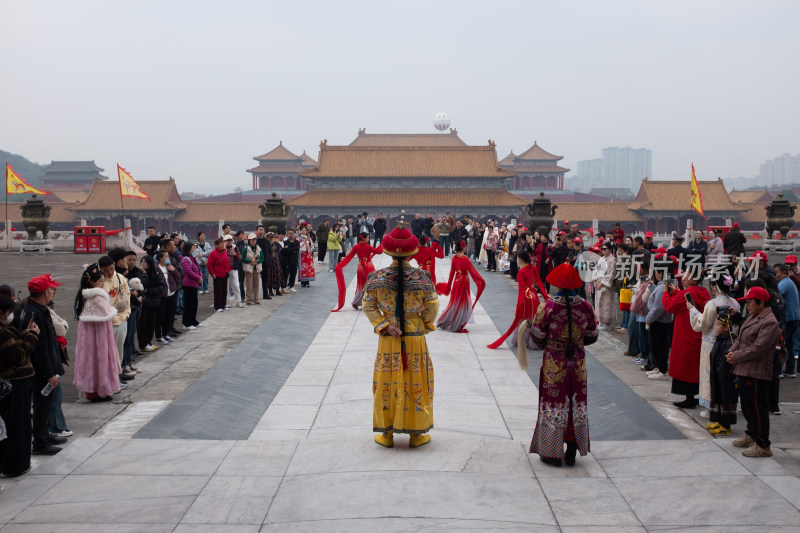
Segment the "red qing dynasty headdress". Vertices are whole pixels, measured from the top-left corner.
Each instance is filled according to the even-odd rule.
[[[382,243],[384,253],[394,257],[404,257],[413,255],[418,252],[419,242],[415,236],[407,228],[395,228],[388,236],[384,237]]]

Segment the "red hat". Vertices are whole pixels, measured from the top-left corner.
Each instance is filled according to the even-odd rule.
[[[564,220],[563,224],[564,223],[565,224],[569,224],[570,221],[568,220]]]
[[[734,222],[732,225],[732,228],[737,228],[738,230],[739,226],[738,222]]]
[[[655,251],[656,254],[665,254],[669,251],[665,248],[663,247],[658,247]]]
[[[49,288],[54,288],[63,284],[58,282],[57,282],[51,274],[45,274],[32,278],[28,283],[28,288],[29,292],[34,293],[44,292]]]
[[[644,234],[645,238],[653,238],[654,236],[653,232],[649,231]]]
[[[768,257],[766,253],[760,250],[756,250],[753,254],[753,255],[745,259],[748,261],[758,260],[762,260],[766,262],[768,261]]]
[[[796,255],[787,255],[784,261],[785,264],[796,264],[798,263],[798,259]]]
[[[739,301],[744,301],[750,299],[757,299],[766,302],[770,300],[770,296],[767,290],[761,287],[751,287],[747,292],[744,297],[736,299]]]
[[[566,235],[566,232],[562,230],[558,232],[558,235]]]
[[[396,257],[402,257],[414,255],[418,250],[419,242],[415,236],[406,228],[401,228],[397,227],[388,236],[384,237],[382,243],[384,253]]]
[[[551,271],[546,278],[547,282],[554,286],[564,289],[576,289],[581,287],[583,283],[576,268],[567,263],[563,263]]]
[[[582,239],[580,237],[576,237],[573,242],[578,243],[582,243]]]

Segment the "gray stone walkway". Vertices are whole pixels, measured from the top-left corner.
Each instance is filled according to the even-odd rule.
[[[593,441],[612,440],[683,439],[684,435],[606,367],[595,358],[593,354],[607,348],[607,344],[601,342],[587,349],[588,402],[591,427],[591,437]],[[516,284],[509,281],[508,276],[491,273],[484,273],[481,266],[477,264],[487,283],[487,287],[480,302],[497,328],[504,332],[510,324],[514,314],[514,308],[509,306],[516,302],[517,294]],[[542,351],[530,351],[528,373],[533,383],[538,383],[542,356]]]
[[[348,309],[329,315],[245,440],[80,438],[0,495],[0,532],[106,530],[126,532],[259,532],[462,531],[469,530],[537,532],[753,531],[800,531],[800,481],[780,465],[781,449],[773,459],[747,459],[726,439],[592,440],[592,454],[578,458],[575,468],[551,468],[526,452],[536,418],[537,392],[534,382],[520,369],[507,345],[491,351],[485,346],[500,334],[485,307],[478,305],[468,335],[437,331],[427,336],[436,372],[435,423],[432,442],[418,449],[409,449],[406,436],[397,436],[393,450],[375,445],[371,428],[371,379],[376,339],[363,313]],[[375,259],[379,267],[387,263],[386,256]],[[599,422],[590,418],[594,437]],[[607,405],[621,400],[609,395]]]
[[[329,274],[322,282],[312,282],[311,288],[302,288],[297,284],[297,292],[275,312],[152,420],[135,434],[134,438],[174,438],[224,440],[246,439],[283,385],[330,314],[338,293],[333,275]],[[354,275],[355,265],[346,269],[346,275]]]

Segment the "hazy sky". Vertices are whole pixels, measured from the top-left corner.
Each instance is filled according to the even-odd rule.
[[[578,161],[598,157],[607,146],[647,147],[653,150],[653,174],[657,179],[688,179],[692,160],[699,178],[755,176],[760,163],[786,152],[800,154],[800,72],[798,68],[800,1],[571,1],[567,2],[439,1],[173,1],[3,0],[0,4],[0,147],[36,161],[93,159],[114,179],[117,161],[140,179],[176,178],[181,191],[212,192],[251,187],[252,158],[271,149],[280,142],[299,155],[305,149],[316,160],[320,139],[347,145],[363,126],[371,133],[434,132],[431,122],[435,112],[448,112],[462,139],[473,145],[496,140],[499,157],[525,150],[537,140],[544,149],[565,157],[561,164],[576,171]]]

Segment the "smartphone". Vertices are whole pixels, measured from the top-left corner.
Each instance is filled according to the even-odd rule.
[[[694,302],[691,294],[687,292],[684,296],[685,296],[686,301],[692,305],[695,306],[695,302]]]

